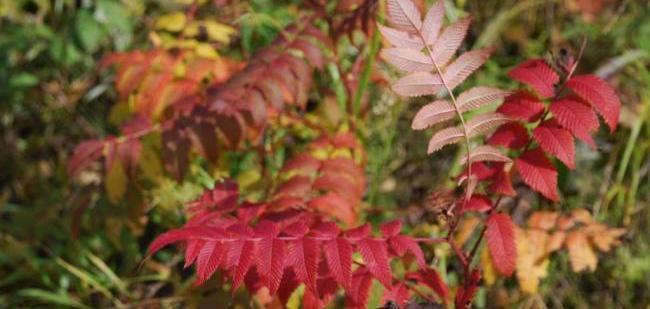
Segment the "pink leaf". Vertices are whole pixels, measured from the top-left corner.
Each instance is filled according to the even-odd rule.
[[[434,44],[437,39],[444,20],[445,12],[444,4],[444,0],[438,0],[429,10],[426,15],[423,22],[422,26],[421,31],[428,45]]]
[[[458,127],[450,127],[439,131],[435,134],[433,136],[429,141],[427,153],[430,154],[441,149],[443,147],[447,145],[459,142],[464,136],[463,130]]]
[[[415,4],[410,0],[388,0],[387,2],[386,9],[389,22],[396,28],[411,33],[417,32],[422,26],[421,14]]]
[[[486,49],[481,49],[479,50],[474,50],[464,53],[460,56],[445,69],[444,76],[449,88],[453,90],[457,86],[459,85],[476,70],[484,64],[490,56],[492,50]]]
[[[439,68],[442,69],[448,64],[458,49],[465,38],[468,29],[471,22],[471,18],[464,18],[447,27],[438,38],[433,45],[433,56]]]
[[[548,98],[554,96],[555,92],[554,88],[560,79],[558,74],[541,59],[532,59],[534,60],[529,60],[520,64],[509,72],[508,76],[517,81],[527,84],[538,93],[541,97]]]
[[[514,272],[516,263],[516,246],[514,234],[514,225],[508,215],[496,213],[491,215],[486,222],[487,228],[485,235],[487,239],[488,247],[494,265],[496,270],[503,275],[509,276]]]
[[[494,162],[511,162],[510,158],[504,155],[497,149],[491,146],[487,145],[483,145],[475,148],[471,150],[470,154],[469,159],[472,163],[481,161],[483,162],[487,161]],[[461,161],[461,164],[466,164],[467,157],[465,155]]]
[[[423,48],[423,44],[420,38],[418,38],[408,33],[388,27],[387,27],[378,24],[378,28],[384,38],[391,44],[396,47],[402,48],[406,48],[419,50]]]
[[[411,127],[414,130],[422,130],[432,126],[440,122],[454,118],[456,114],[455,110],[453,106],[449,101],[445,100],[437,100],[426,105],[421,108],[417,113],[412,122]]]
[[[482,135],[491,130],[506,123],[511,121],[511,119],[503,114],[495,113],[487,113],[483,114],[480,114],[471,119],[466,123],[467,133],[470,137],[474,137]]]
[[[381,53],[382,58],[399,70],[407,72],[428,72],[433,70],[434,66],[430,57],[417,50],[405,48],[390,48],[386,49],[383,49]]]
[[[426,72],[416,72],[400,78],[392,87],[393,91],[402,96],[408,96],[410,97],[436,94],[442,88],[443,84],[439,76]]]
[[[501,100],[511,94],[510,92],[506,91],[496,88],[491,87],[477,86],[465,91],[458,96],[457,100],[458,106],[461,112],[464,112],[479,108],[498,100]]]

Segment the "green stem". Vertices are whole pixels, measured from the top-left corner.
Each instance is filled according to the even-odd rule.
[[[375,59],[380,47],[381,39],[378,31],[374,31],[373,35],[370,41],[368,54],[367,56],[367,60],[364,66],[355,95],[353,103],[353,116],[356,120],[359,116],[360,108],[362,99],[364,94],[368,87],[372,69],[374,65]]]

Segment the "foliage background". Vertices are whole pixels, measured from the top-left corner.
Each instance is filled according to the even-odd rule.
[[[96,185],[90,199],[81,199],[80,188],[70,186],[65,172],[67,156],[79,141],[118,132],[109,115],[117,99],[111,72],[97,70],[101,57],[111,52],[150,48],[152,34],[162,15],[185,10],[189,1],[72,0],[0,0],[0,307],[25,307],[53,305],[77,307],[205,304],[230,300],[230,294],[215,288],[216,281],[199,288],[192,285],[191,270],[182,270],[178,251],[169,250],[159,263],[151,259],[139,267],[147,246],[159,232],[182,224],[182,203],[196,197],[210,179],[195,162],[187,182],[161,181],[150,188],[150,200],[135,206],[126,199],[114,206]],[[606,307],[635,308],[650,305],[650,210],[650,76],[650,4],[644,0],[471,1],[447,1],[449,18],[470,14],[475,17],[467,42],[496,47],[495,56],[473,81],[512,89],[513,83],[505,78],[504,70],[524,59],[538,57],[561,47],[575,47],[583,34],[589,42],[579,70],[605,73],[618,90],[623,103],[622,126],[613,136],[598,135],[598,153],[579,144],[576,171],[560,171],[560,185],[565,201],[560,207],[564,210],[580,207],[589,209],[599,221],[629,229],[623,246],[601,257],[597,271],[587,274],[571,273],[567,255],[552,259],[550,276],[544,280],[538,295],[529,296],[517,292],[515,279],[501,280],[480,291],[477,307],[519,306],[527,307]],[[417,106],[397,100],[384,85],[371,85],[364,89],[369,100],[364,108],[368,122],[360,128],[366,143],[369,183],[366,197],[369,221],[376,222],[391,218],[409,216],[436,183],[443,183],[455,153],[449,150],[432,157],[425,156],[426,135],[411,131],[409,125]],[[242,60],[260,47],[269,43],[282,27],[299,17],[300,1],[253,0],[212,6],[201,13],[238,30],[229,43],[213,47],[217,53]],[[230,175],[246,182],[247,153],[230,160]],[[532,208],[543,209],[551,207],[530,196],[514,215],[522,220]],[[365,52],[351,45],[342,47],[344,66]],[[245,293],[239,293],[231,303],[246,307],[251,301]],[[312,113],[320,118],[326,102],[325,96],[320,96]],[[385,66],[377,64],[377,74],[389,74]],[[87,174],[90,183],[97,182],[101,175]],[[336,93],[337,79],[332,74],[333,89]]]

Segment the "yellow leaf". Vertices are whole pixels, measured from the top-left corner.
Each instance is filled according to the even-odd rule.
[[[320,148],[313,150],[311,153],[313,157],[319,160],[324,160],[328,158],[328,154],[326,149]]]
[[[593,223],[585,228],[585,230],[589,235],[591,241],[595,247],[604,252],[608,252],[612,247],[620,244],[618,238],[625,234],[627,230],[620,228],[609,228],[603,224],[597,223]]]
[[[566,233],[562,231],[559,231],[552,234],[548,242],[548,249],[549,253],[553,252],[560,249],[564,243],[564,241],[566,237]]]
[[[538,290],[540,280],[547,276],[547,270],[549,262],[547,249],[548,235],[546,232],[538,230],[523,230],[517,227],[515,231],[516,236],[517,250],[516,269],[518,282],[521,290],[526,293],[531,294],[536,294]]]
[[[487,286],[491,286],[495,283],[498,276],[494,268],[493,263],[488,250],[482,250],[481,257],[480,257],[482,269],[483,271],[482,275],[485,282]]]
[[[341,157],[344,158],[352,158],[352,154],[350,150],[349,149],[339,148],[341,149],[336,149],[331,153],[330,157],[333,158]]]
[[[217,52],[210,44],[206,43],[200,43],[196,46],[195,50],[196,54],[201,57],[211,59],[216,59],[220,56]]]
[[[184,13],[180,12],[175,12],[169,14],[163,15],[158,18],[155,25],[156,29],[164,30],[172,32],[178,32],[182,30],[185,26],[187,21]]]
[[[598,260],[591,245],[588,240],[587,235],[582,231],[575,231],[568,234],[566,241],[566,245],[569,252],[570,263],[574,272],[580,272],[585,270],[589,271],[593,271],[596,269]]]
[[[127,176],[123,169],[122,164],[118,158],[113,163],[111,169],[107,173],[105,180],[105,187],[109,201],[113,204],[117,204],[121,200],[125,193],[127,188]]]
[[[141,169],[144,176],[148,179],[155,182],[159,181],[163,176],[162,164],[157,152],[150,147],[145,146],[142,150],[141,156],[141,160],[139,161],[139,165]]]
[[[174,0],[175,3],[183,5],[190,5],[195,3],[195,1],[198,5],[202,5],[206,3],[208,1],[206,0]]]
[[[187,71],[187,69],[186,65],[182,62],[180,60],[174,68],[173,73],[174,71],[174,76],[178,78],[182,78],[186,75]]]
[[[476,217],[465,217],[461,221],[454,238],[456,242],[461,246],[463,246],[471,236],[476,227],[480,221],[480,219]]]
[[[248,169],[244,171],[237,176],[237,182],[240,188],[243,190],[247,188],[261,179],[261,175],[259,171],[259,170],[252,168],[254,169]]]
[[[214,41],[219,42],[225,44],[229,44],[230,40],[230,36],[234,34],[237,31],[235,29],[227,25],[214,21],[209,20],[207,21],[198,21],[192,22],[189,26],[185,28],[184,33],[187,37],[198,37],[202,32],[206,34],[210,41]]]
[[[585,224],[588,224],[592,222],[592,217],[591,215],[586,209],[582,208],[576,208],[571,211],[571,215],[574,219],[577,222]]]
[[[532,214],[528,220],[528,226],[532,228],[536,228],[548,231],[552,229],[556,226],[557,222],[558,214],[557,212],[547,211],[537,211]]]

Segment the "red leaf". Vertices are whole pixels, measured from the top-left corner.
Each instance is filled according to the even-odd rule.
[[[487,196],[478,194],[474,194],[462,207],[463,212],[467,211],[486,212],[492,208],[492,202]]]
[[[426,267],[426,263],[423,252],[418,244],[412,237],[404,235],[397,235],[389,239],[390,248],[400,257],[404,256],[407,252],[412,254],[415,257],[416,261],[420,267]]]
[[[349,230],[346,233],[346,234],[350,240],[351,239],[354,243],[360,240],[369,236],[370,232],[371,229],[369,224],[365,222],[365,224]]]
[[[399,220],[394,220],[387,222],[383,223],[380,227],[381,232],[384,237],[391,237],[395,236],[399,234],[401,230],[401,221]]]
[[[516,261],[516,245],[514,235],[514,226],[509,215],[495,213],[495,214],[490,215],[486,223],[487,226],[486,235],[489,251],[496,270],[500,273],[506,276],[510,276],[514,272]]]
[[[321,164],[319,160],[310,155],[306,154],[299,154],[286,162],[281,171],[283,173],[291,171],[298,171],[302,175],[309,175],[316,172],[320,168]]]
[[[286,197],[292,197],[301,198],[307,195],[311,188],[312,182],[309,176],[297,175],[282,183],[275,191],[274,198]]]
[[[76,146],[72,155],[68,162],[67,168],[69,177],[74,177],[81,171],[91,165],[94,161],[99,159],[102,155],[101,151],[104,146],[104,142],[97,140],[90,140],[82,142]]]
[[[186,268],[193,264],[205,244],[205,241],[201,240],[191,240],[187,242],[187,247],[185,251],[185,259],[184,268]]]
[[[365,309],[369,295],[371,285],[372,281],[372,277],[369,271],[364,267],[359,267],[354,273],[352,277],[352,288],[346,291],[345,308],[354,308]]]
[[[351,286],[352,253],[353,249],[350,243],[345,238],[339,238],[324,242],[323,248],[327,264],[329,269],[336,280],[344,289],[349,290]]]
[[[415,280],[420,283],[425,285],[432,289],[443,301],[447,299],[449,295],[449,289],[446,283],[442,279],[436,270],[431,268],[425,268],[416,273],[411,273],[407,275],[407,278],[411,280]]]
[[[544,112],[544,105],[539,101],[525,92],[516,92],[506,98],[504,102],[496,111],[512,118],[530,122],[536,122]]]
[[[533,130],[533,136],[538,142],[543,150],[555,156],[567,166],[571,169],[575,169],[574,157],[575,153],[573,136],[567,130],[555,125],[552,122],[546,121]]]
[[[481,181],[489,178],[493,176],[494,174],[494,169],[493,169],[489,167],[483,162],[474,162],[471,164],[472,170],[472,175],[477,178],[476,179],[476,180]],[[460,182],[464,181],[467,177],[468,173],[467,167],[460,176],[459,178],[459,182]]]
[[[382,303],[393,302],[398,305],[399,308],[403,308],[407,303],[411,297],[410,291],[407,285],[400,282],[385,290],[382,299]]]
[[[502,146],[506,147],[510,149],[519,149],[523,147],[527,144],[529,140],[529,136],[527,130],[522,124],[513,122],[502,125],[492,135],[488,140],[488,144],[495,146]]]
[[[459,287],[456,293],[455,306],[457,308],[471,308],[471,303],[478,289],[478,282],[480,281],[481,277],[480,271],[477,269],[473,269],[470,275],[469,279],[464,285]]]
[[[341,197],[340,195],[330,192],[309,201],[307,205],[308,208],[315,210],[322,214],[326,215],[339,220],[349,226],[355,223],[357,219],[357,216],[350,201]]]
[[[357,190],[357,188],[351,178],[343,174],[327,173],[317,178],[314,182],[312,187],[316,190],[327,190],[336,193],[340,196],[347,199],[351,203],[355,203],[359,201],[363,193],[363,192]]]
[[[233,294],[242,282],[248,272],[253,265],[253,259],[256,255],[256,247],[254,241],[246,240],[241,240],[237,241],[230,245],[231,249],[234,246],[232,256],[230,251],[229,254],[229,259],[235,262],[233,273],[233,279],[232,288]]]
[[[529,60],[520,64],[509,72],[508,76],[517,81],[527,84],[538,93],[541,97],[548,98],[554,96],[555,92],[554,86],[558,83],[560,78],[556,72],[548,66],[543,59],[532,59],[534,60]]]
[[[547,198],[556,202],[560,200],[557,192],[557,172],[552,164],[546,157],[543,151],[539,148],[535,148],[527,151],[516,160],[517,169],[522,179],[527,185]]]
[[[237,184],[232,181],[227,181],[223,183],[217,184],[216,183],[214,188],[210,190],[206,190],[199,198],[192,202],[188,203],[187,207],[190,207],[192,211],[203,211],[210,210],[210,208],[223,212],[228,212],[237,208],[238,190]]]
[[[375,278],[381,282],[385,287],[390,287],[392,282],[392,276],[387,253],[386,243],[381,240],[370,238],[365,238],[360,240],[357,244],[359,252],[363,258],[364,261],[369,270]]]
[[[571,78],[566,84],[568,88],[572,89],[575,93],[593,106],[599,114],[601,114],[610,128],[612,133],[617,127],[619,117],[621,104],[619,99],[613,88],[605,81],[594,75],[579,75]]]
[[[287,267],[281,281],[277,294],[283,305],[287,305],[286,304],[289,298],[293,292],[300,284],[296,277],[295,273],[292,267]]]
[[[593,148],[595,148],[595,144],[590,134],[598,129],[599,123],[596,115],[590,107],[583,103],[570,99],[561,99],[554,102],[550,105],[550,110],[561,126],[572,132],[575,136],[588,144]]]
[[[505,163],[494,163],[494,174],[492,178],[492,182],[489,188],[490,191],[499,194],[510,196],[515,196],[516,192],[513,187],[511,178],[510,173],[505,170]]]
[[[258,243],[257,266],[257,270],[259,274],[264,280],[268,288],[271,295],[275,294],[279,287],[283,275],[285,260],[285,244],[283,240],[276,238],[278,232],[276,225],[268,221],[264,221],[259,223],[256,229],[258,233],[264,237]]]
[[[212,275],[220,265],[225,255],[224,246],[220,242],[214,241],[208,241],[200,248],[197,259],[197,279],[196,283],[201,284],[210,278]]]
[[[318,269],[319,245],[317,240],[310,238],[300,238],[300,239],[289,241],[289,255],[288,260],[289,264],[293,266],[297,278],[300,282],[304,282],[308,288],[312,290],[312,292],[318,295],[316,285],[317,271]]]

